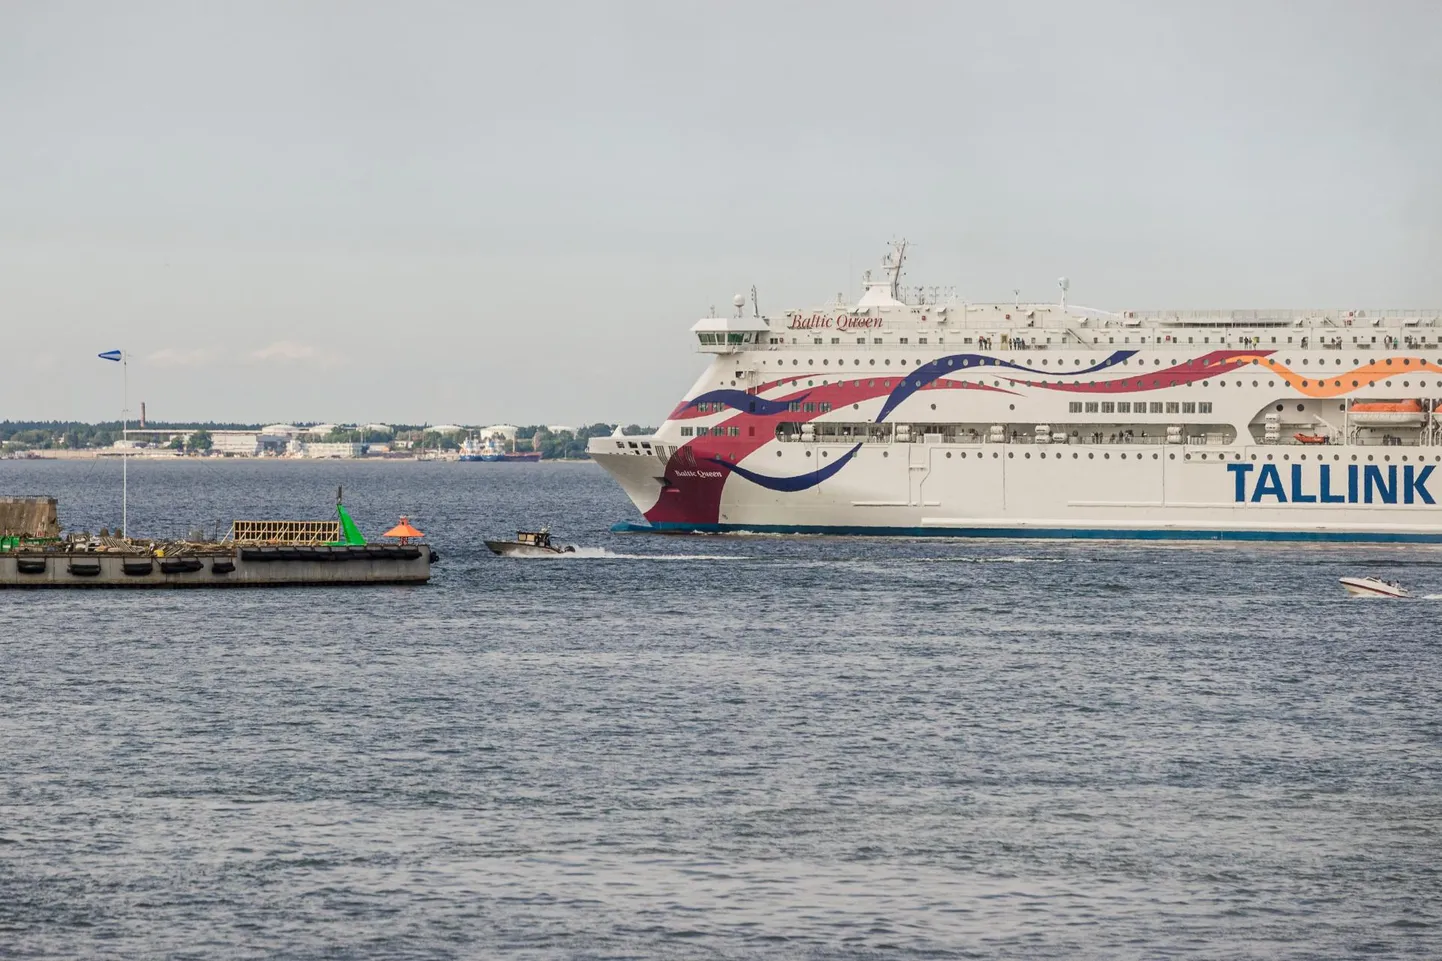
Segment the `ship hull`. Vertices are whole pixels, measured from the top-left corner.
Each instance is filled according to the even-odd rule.
[[[1037,445],[971,445],[891,444],[865,449],[835,445],[772,442],[732,467],[725,457],[701,458],[702,467],[674,463],[678,456],[662,443],[657,453],[592,455],[618,482],[647,520],[617,525],[617,530],[712,533],[738,532],[926,537],[1041,538],[1419,543],[1442,543],[1442,511],[1433,495],[1433,472],[1442,478],[1442,455],[1417,452],[1380,454],[1376,448],[1328,447],[1319,453],[1255,446],[1199,450],[1180,447]],[[776,478],[810,480],[843,459],[843,468],[799,490],[774,490],[764,485]]]

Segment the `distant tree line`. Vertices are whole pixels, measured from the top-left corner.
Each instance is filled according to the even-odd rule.
[[[0,451],[106,448],[122,438],[122,424],[118,421],[93,424],[63,421],[7,421],[0,421]],[[517,428],[517,450],[541,450],[544,459],[571,459],[587,457],[586,449],[589,438],[612,435],[618,425],[598,422],[578,429],[553,432],[542,424]],[[415,448],[434,450],[457,450],[465,437],[464,433],[438,433],[428,425],[395,425],[390,433],[366,428],[336,428],[324,437],[325,441],[369,443],[390,440],[409,442]],[[183,431],[189,434],[188,440],[176,436],[169,443],[168,448],[201,452],[210,450],[213,442],[211,430],[260,430],[266,425],[235,423],[181,423],[151,422],[145,429]],[[625,435],[652,434],[656,428],[630,424],[622,428]]]
[[[7,421],[0,421],[0,450],[13,451],[101,448],[110,447],[123,436],[122,422],[118,421],[92,424],[66,421]],[[193,431],[191,449],[208,450],[211,444],[210,430],[223,429],[249,430],[258,429],[258,425],[223,423],[194,424],[150,423],[146,429]],[[169,446],[178,449],[184,446],[177,437]],[[139,426],[133,421],[126,425],[133,430]]]

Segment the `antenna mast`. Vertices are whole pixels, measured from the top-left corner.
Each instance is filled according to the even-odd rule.
[[[895,299],[900,299],[900,279],[902,274],[905,255],[909,245],[906,239],[893,241],[890,245],[894,254],[889,254],[885,259],[884,267],[891,274],[891,296]]]

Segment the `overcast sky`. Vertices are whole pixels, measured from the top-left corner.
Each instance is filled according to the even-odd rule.
[[[687,327],[756,283],[764,310],[813,305],[851,288],[893,235],[915,243],[910,282],[957,286],[967,299],[1053,298],[1058,274],[1072,278],[1071,301],[1101,308],[1442,305],[1442,2],[1388,2],[698,3],[60,2],[0,2],[0,419],[115,417],[120,372],[94,354],[129,348],[132,407],[146,399],[152,419],[494,422],[659,421],[703,368]]]

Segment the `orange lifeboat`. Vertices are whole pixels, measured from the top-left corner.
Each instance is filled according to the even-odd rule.
[[[1315,445],[1327,444],[1330,440],[1324,435],[1316,435],[1301,433],[1297,433],[1293,436],[1300,444]]]
[[[1425,423],[1428,416],[1420,400],[1414,399],[1399,401],[1373,402],[1356,402],[1350,406],[1350,415],[1353,422],[1360,425],[1394,426],[1417,425]]]

